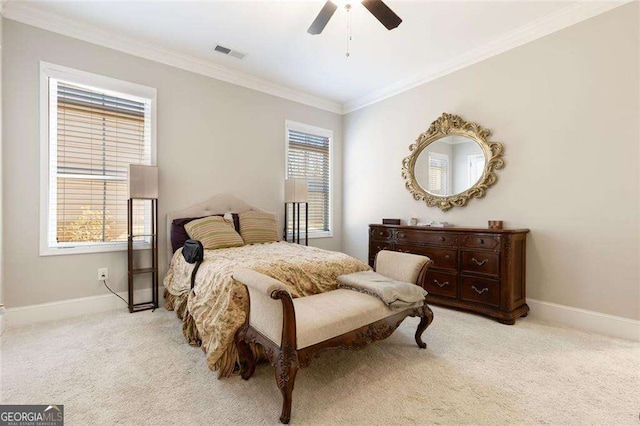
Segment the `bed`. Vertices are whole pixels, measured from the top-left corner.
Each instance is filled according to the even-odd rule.
[[[201,346],[206,355],[208,367],[218,373],[218,377],[228,377],[237,372],[238,352],[234,342],[234,335],[245,321],[248,304],[246,288],[232,278],[233,273],[240,268],[252,269],[285,283],[294,297],[303,297],[336,289],[338,276],[370,269],[368,265],[345,254],[280,241],[211,250],[205,250],[204,260],[197,273],[193,292],[190,287],[193,266],[185,261],[179,248],[173,253],[171,237],[174,220],[182,218],[194,218],[231,212],[239,214],[251,211],[266,212],[232,195],[222,194],[197,205],[167,215],[167,255],[170,260],[168,272],[164,280],[166,309],[173,310],[182,321],[183,335],[192,346]],[[253,347],[254,353],[260,357],[260,347]]]

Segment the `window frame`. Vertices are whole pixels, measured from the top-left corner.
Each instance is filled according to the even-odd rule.
[[[428,152],[429,167],[430,169],[431,158],[441,161],[445,161],[447,166],[444,176],[443,194],[433,194],[440,196],[447,196],[450,192],[450,187],[452,184],[452,172],[450,155],[437,152]],[[430,177],[431,170],[429,170],[429,181]]]
[[[51,180],[50,171],[51,151],[51,139],[49,85],[49,78],[57,79],[92,87],[105,92],[113,92],[143,99],[150,102],[150,165],[156,166],[157,162],[156,126],[157,104],[157,89],[150,87],[80,70],[41,61],[40,66],[40,97],[39,102],[40,124],[40,203],[39,252],[40,256],[79,254],[121,251],[127,251],[127,242],[99,242],[85,243],[79,242],[72,246],[67,245],[54,247],[49,246],[50,223],[49,218]],[[147,249],[151,246],[146,243],[135,244],[135,249]]]
[[[317,231],[308,233],[308,239],[329,238],[333,237],[333,221],[334,191],[333,169],[334,147],[334,134],[333,130],[323,128],[307,124],[297,122],[289,120],[285,120],[285,164],[284,171],[285,179],[288,179],[289,130],[297,131],[312,134],[318,136],[329,138],[329,195],[328,199],[329,203],[328,210],[328,231]],[[288,237],[292,237],[289,233]]]

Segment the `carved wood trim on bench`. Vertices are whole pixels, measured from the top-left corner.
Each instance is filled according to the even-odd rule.
[[[283,318],[282,341],[280,347],[257,330],[249,325],[250,311],[251,307],[250,298],[247,313],[247,320],[236,333],[235,340],[238,349],[240,361],[240,374],[243,379],[247,380],[255,373],[256,361],[248,343],[258,344],[264,347],[266,355],[271,365],[275,367],[276,382],[283,396],[283,403],[280,421],[286,425],[290,420],[292,395],[295,379],[298,369],[308,367],[313,357],[317,358],[323,350],[342,348],[353,350],[361,349],[370,343],[387,338],[396,330],[406,317],[420,317],[421,319],[415,334],[415,341],[420,348],[425,349],[426,345],[420,337],[433,320],[433,311],[425,304],[421,307],[402,311],[380,320],[343,334],[301,349],[297,350],[295,315],[293,300],[287,291],[277,290],[271,293],[271,298],[281,300],[283,305]],[[424,266],[419,275],[418,282],[422,282],[428,265]]]

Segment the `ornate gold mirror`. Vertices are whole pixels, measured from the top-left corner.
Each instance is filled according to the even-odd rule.
[[[503,147],[501,143],[489,141],[490,131],[475,123],[465,121],[460,116],[445,113],[431,124],[428,130],[418,136],[416,143],[410,145],[410,155],[403,159],[402,175],[406,182],[405,185],[415,200],[422,200],[429,206],[436,206],[445,211],[455,206],[463,207],[471,198],[484,196],[487,189],[497,181],[495,170],[500,169],[505,165],[502,159]]]

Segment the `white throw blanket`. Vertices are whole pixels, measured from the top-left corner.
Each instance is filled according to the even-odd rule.
[[[394,280],[372,271],[365,271],[337,276],[338,288],[350,289],[371,295],[377,297],[390,307],[393,311],[399,311],[422,306],[427,292],[421,287],[415,284]]]

